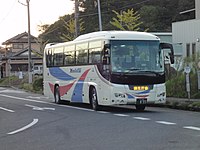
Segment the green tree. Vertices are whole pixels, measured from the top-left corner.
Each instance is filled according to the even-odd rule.
[[[66,32],[62,32],[61,36],[60,34],[60,38],[64,41],[72,41],[74,39],[75,35],[75,21],[72,17],[70,20],[66,21],[64,19],[62,20],[64,24],[65,25],[63,25],[66,30],[63,30]],[[79,19],[79,24],[80,30],[79,28],[80,32],[81,32],[85,30],[84,25],[83,27],[84,21],[83,23],[82,19]]]
[[[126,11],[121,11],[123,12],[119,13],[114,10],[113,11],[116,15],[117,18],[112,18],[113,21],[110,21],[111,24],[117,28],[121,30],[138,31],[140,30],[140,26],[142,23],[140,20],[140,14],[136,11],[135,11],[132,9],[128,9],[126,13]]]

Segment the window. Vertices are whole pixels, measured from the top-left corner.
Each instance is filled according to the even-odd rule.
[[[65,65],[71,65],[75,64],[75,52],[73,51],[69,51],[65,52],[64,66]]]
[[[195,55],[196,53],[196,43],[192,43],[192,55]]]
[[[89,52],[89,63],[91,64],[100,63],[101,59],[101,48],[92,48],[94,49],[90,49]]]
[[[75,64],[75,45],[68,45],[70,46],[66,46],[64,49],[64,65],[71,65]]]
[[[46,63],[47,67],[53,66],[53,53],[52,49],[47,49],[46,54]]]
[[[87,64],[88,62],[88,42],[84,43],[82,43],[76,44],[76,64]]]
[[[91,41],[93,42],[89,42],[89,48],[92,48],[101,47],[101,43],[103,42],[100,41]]]
[[[23,47],[24,49],[23,44],[18,44],[20,43],[16,44],[13,44],[13,49],[23,49]]]
[[[88,50],[78,50],[80,51],[76,51],[76,64],[87,64],[88,62]]]
[[[88,49],[88,43],[79,43],[81,44],[76,44],[76,50],[84,50]]]
[[[63,51],[63,47],[57,47],[59,48],[55,48],[54,51],[54,66],[62,66],[63,64],[63,56],[64,58]]]
[[[190,44],[186,44],[186,57],[190,57]]]

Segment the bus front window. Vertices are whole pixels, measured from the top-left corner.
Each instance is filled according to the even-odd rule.
[[[114,40],[112,41],[111,42],[111,62],[112,72],[122,72],[126,73],[126,72],[130,73],[139,71],[154,72],[164,72],[164,67],[162,53],[160,52],[159,45],[159,41],[147,41],[149,40],[141,41],[128,41],[118,40]]]

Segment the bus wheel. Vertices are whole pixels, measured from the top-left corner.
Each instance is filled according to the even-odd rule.
[[[93,110],[98,110],[99,108],[98,102],[96,89],[93,87],[90,89],[90,103]]]
[[[146,106],[144,105],[135,105],[137,111],[144,111],[144,110]]]
[[[59,104],[61,100],[60,97],[59,87],[58,84],[55,88],[54,93],[54,97],[55,103]]]

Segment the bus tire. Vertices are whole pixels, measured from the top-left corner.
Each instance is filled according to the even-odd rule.
[[[93,110],[97,111],[99,108],[97,94],[95,87],[91,87],[90,90],[89,98],[90,100],[90,104]]]
[[[144,111],[146,106],[144,105],[135,105],[137,111]]]
[[[61,100],[60,97],[59,86],[57,85],[55,86],[54,95],[54,99],[56,104],[60,104]]]

